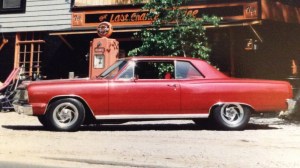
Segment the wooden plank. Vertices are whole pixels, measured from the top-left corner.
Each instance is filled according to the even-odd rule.
[[[27,7],[38,6],[57,5],[62,5],[70,7],[71,4],[66,2],[67,1],[59,0],[47,0],[49,1],[43,0],[42,1],[40,0],[36,1],[27,1],[27,5],[26,5]]]
[[[71,15],[67,14],[65,14],[57,16],[53,15],[41,17],[33,16],[26,17],[26,22],[36,22],[48,20],[66,20],[70,21],[71,19]],[[0,22],[0,24],[5,23],[11,22],[12,23],[21,22],[25,22],[23,17],[11,17],[13,18],[8,18],[2,19],[1,17]]]
[[[18,22],[6,23],[5,26],[6,28],[23,27],[34,27],[55,25],[64,25],[69,22],[70,24],[70,19],[68,22],[65,20],[42,20],[44,21],[32,22],[28,22],[24,21],[22,22]]]
[[[40,6],[36,6],[26,7],[26,12],[29,11],[45,11],[58,10],[62,9],[63,10],[70,10],[70,6],[61,5],[57,4],[59,5],[53,5],[49,6],[49,5]]]
[[[26,13],[13,14],[9,14],[1,15],[0,20],[0,25],[2,26],[0,30],[2,32],[7,32],[40,31],[47,31],[65,29],[69,29],[71,22],[70,1],[56,0],[27,0],[26,9]]]
[[[62,3],[66,3],[70,4],[71,2],[71,0],[27,0],[27,3],[33,3],[37,2],[42,1],[47,3],[51,1],[56,1]]]
[[[4,20],[5,22],[5,19],[9,18],[24,17],[22,18],[29,17],[38,17],[51,16],[55,15],[54,16],[64,15],[68,14],[71,15],[71,13],[65,10],[56,10],[52,9],[54,10],[44,12],[36,11],[25,12],[27,13],[25,14],[13,14],[5,15],[1,15],[0,20]]]
[[[50,25],[48,26],[40,26],[36,27],[38,26],[28,27],[17,27],[7,28],[3,28],[2,27],[1,32],[5,33],[6,32],[22,32],[39,31],[50,31],[67,30],[71,30],[71,26],[69,25]]]

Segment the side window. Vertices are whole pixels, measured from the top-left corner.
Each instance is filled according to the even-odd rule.
[[[182,79],[199,78],[204,78],[202,74],[189,62],[183,61],[177,61],[176,64],[176,68],[175,73],[176,71],[175,78],[178,79]]]
[[[172,61],[140,61],[138,62],[137,63],[135,69],[136,78],[141,79],[170,79],[174,78],[174,62]]]

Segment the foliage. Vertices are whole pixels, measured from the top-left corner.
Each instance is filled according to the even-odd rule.
[[[163,78],[166,72],[168,72],[172,74],[174,73],[174,65],[171,63],[162,63],[164,62],[160,63],[157,65],[156,63],[155,67],[157,67],[159,71],[159,78]]]
[[[140,32],[135,34],[135,38],[140,38],[142,42],[141,46],[130,51],[128,55],[134,56],[137,55],[145,55],[178,56],[188,56],[200,58],[207,60],[209,55],[210,49],[207,45],[207,41],[205,25],[210,24],[217,26],[221,19],[221,18],[214,16],[204,16],[204,15],[200,18],[194,17],[195,13],[192,12],[186,8],[184,8],[190,0],[149,0],[142,8],[142,10],[146,10],[150,12],[147,17],[149,20],[153,20],[152,27],[148,29],[144,29]],[[136,0],[137,4],[141,0]]]

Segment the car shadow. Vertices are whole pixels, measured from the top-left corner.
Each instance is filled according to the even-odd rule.
[[[170,123],[166,124],[102,124],[98,124],[85,126],[81,126],[79,130],[80,131],[149,131],[153,130],[158,131],[196,131],[200,130],[217,131],[224,131],[222,130],[216,129],[215,127],[204,125],[198,125],[191,123],[181,124],[177,124]],[[34,131],[49,131],[49,130],[42,126],[38,125],[2,125],[3,128],[13,130]],[[277,127],[271,126],[267,124],[255,124],[249,123],[245,130],[265,130],[282,129]]]
[[[13,130],[17,130],[30,131],[49,131],[46,128],[41,125],[2,125],[2,128]]]

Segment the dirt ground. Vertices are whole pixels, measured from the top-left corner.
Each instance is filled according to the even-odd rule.
[[[200,127],[195,125],[190,121],[133,122],[120,125],[84,126],[77,132],[51,132],[44,129],[35,117],[25,116],[10,112],[10,113],[0,112],[0,167],[106,167],[110,168],[121,167],[173,168],[190,167],[228,167],[232,168],[237,167],[270,167],[279,168],[283,167],[296,168],[300,167],[299,156],[300,158],[300,123],[293,122],[293,123],[277,118],[252,118],[249,125],[245,131],[219,131]]]

